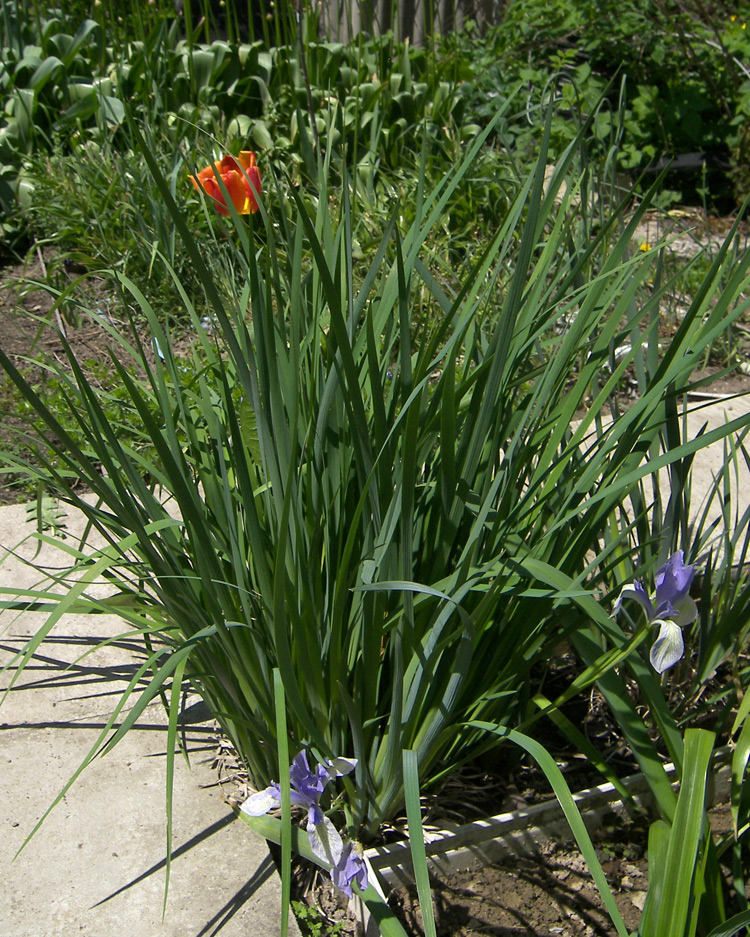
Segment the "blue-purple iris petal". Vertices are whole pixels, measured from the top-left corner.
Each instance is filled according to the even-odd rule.
[[[317,803],[309,803],[308,821],[315,826],[318,826],[323,823],[324,815]]]
[[[292,761],[289,770],[290,781],[293,786],[300,790],[305,786],[311,776],[307,760],[307,753],[303,748],[295,757]]]
[[[633,597],[641,604],[649,618],[653,617],[654,611],[651,601],[640,579],[636,579],[633,584],[634,593]]]
[[[657,609],[665,603],[669,603],[673,608],[689,592],[694,576],[694,566],[684,566],[684,553],[681,549],[666,561],[665,565],[655,575]]]
[[[295,806],[308,807],[310,806],[310,798],[300,793],[293,788],[290,788],[290,803]]]
[[[678,616],[678,611],[673,605],[671,601],[663,597],[656,606],[654,613],[649,617],[652,619],[659,619],[672,618]]]
[[[368,885],[367,867],[364,861],[354,850],[351,843],[348,843],[345,848],[338,863],[331,871],[331,877],[334,884],[348,897],[352,898],[352,882],[355,882],[360,890],[366,889]]]
[[[293,760],[290,766],[290,783],[304,799],[306,804],[318,801],[325,785],[318,776],[317,771],[314,775],[309,768],[306,751],[302,750]]]
[[[319,763],[316,769],[316,774],[319,781],[323,787],[327,784],[329,780],[333,779],[334,775],[326,764]]]

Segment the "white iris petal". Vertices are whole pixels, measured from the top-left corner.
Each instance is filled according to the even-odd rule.
[[[241,811],[251,816],[262,816],[266,814],[275,807],[280,806],[280,802],[271,788],[258,792],[250,796],[240,807]]]
[[[308,823],[307,830],[311,849],[319,859],[334,866],[338,864],[343,850],[343,841],[329,818],[324,818],[323,822],[319,824]]]
[[[660,674],[672,666],[682,657],[684,650],[684,643],[680,626],[672,620],[657,620],[651,623],[660,628],[659,634],[651,649],[650,660],[653,667]]]
[[[346,775],[353,771],[356,767],[358,760],[341,757],[335,757],[328,763],[334,770],[337,777]]]

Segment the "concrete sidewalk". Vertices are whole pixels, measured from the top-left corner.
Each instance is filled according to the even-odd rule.
[[[188,708],[185,730],[192,770],[179,755],[175,761],[173,820],[173,856],[165,915],[162,920],[166,856],[165,775],[166,721],[161,703],[151,705],[121,743],[105,757],[93,760],[14,862],[16,852],[94,744],[120,694],[140,662],[136,647],[120,641],[78,660],[86,650],[127,630],[119,619],[106,616],[67,616],[54,628],[0,708],[0,937],[212,937],[272,937],[280,932],[280,882],[264,842],[237,820],[224,802],[211,765],[215,749],[202,703]],[[44,613],[5,614],[0,615],[0,667],[46,619]],[[0,545],[11,548],[33,529],[22,504],[0,508]],[[26,565],[0,549],[0,576],[4,585],[27,586],[39,578]],[[40,558],[60,566],[60,556],[46,550]],[[33,557],[34,547],[29,541],[20,550],[21,556]],[[0,676],[0,692],[9,685],[10,674]],[[292,918],[289,933],[300,934]]]

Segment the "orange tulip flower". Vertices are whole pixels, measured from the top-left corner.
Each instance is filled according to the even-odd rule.
[[[237,157],[229,155],[200,171],[197,176],[189,177],[196,190],[205,192],[214,202],[219,214],[230,215],[223,191],[216,177],[220,176],[231,201],[239,214],[249,214],[258,211],[258,199],[262,193],[260,172],[257,167],[255,153],[250,151],[241,151]]]

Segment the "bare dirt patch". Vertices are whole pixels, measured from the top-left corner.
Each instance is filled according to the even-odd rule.
[[[535,856],[508,856],[506,860],[447,874],[431,872],[431,893],[438,937],[615,937],[617,932],[578,849],[562,843],[546,843]],[[638,928],[648,888],[646,849],[648,822],[644,816],[628,821],[614,815],[592,835],[602,867],[628,933]],[[346,900],[322,873],[307,878],[303,872],[297,876],[298,885],[308,884],[307,894],[297,893],[307,908],[302,919],[302,934],[315,933],[328,937],[358,937],[358,923]],[[415,885],[398,887],[387,893],[388,901],[410,937],[423,937],[424,927]],[[731,808],[724,804],[712,808],[708,815],[715,835],[731,827]],[[322,930],[305,931],[305,920],[317,920]]]
[[[54,253],[35,250],[26,260],[0,268],[0,341],[4,352],[34,388],[44,402],[48,402],[51,389],[57,383],[41,365],[47,361],[67,372],[70,352],[82,367],[94,388],[111,389],[115,384],[110,349],[117,341],[107,332],[107,326],[126,332],[130,342],[136,341],[153,360],[151,338],[147,330],[130,319],[122,298],[118,296],[111,282],[64,263]],[[37,438],[33,428],[36,417],[6,373],[0,368],[0,402],[3,418],[0,422],[0,467],[7,469],[0,477],[0,505],[27,500],[35,494],[19,475],[7,472],[9,452],[24,458],[29,456]],[[175,353],[188,354],[193,339],[188,335],[176,342]],[[137,376],[142,376],[142,371],[134,360],[123,364]],[[122,348],[117,356],[122,360]]]
[[[502,863],[433,879],[433,899],[437,932],[440,937],[463,937],[533,935],[540,937],[588,937],[595,935],[617,935],[580,853],[550,844],[538,858],[512,858]],[[630,933],[636,929],[647,888],[646,864],[644,858],[634,861],[604,861],[617,906]],[[416,935],[424,933],[415,887],[397,889],[390,902],[410,933]]]

